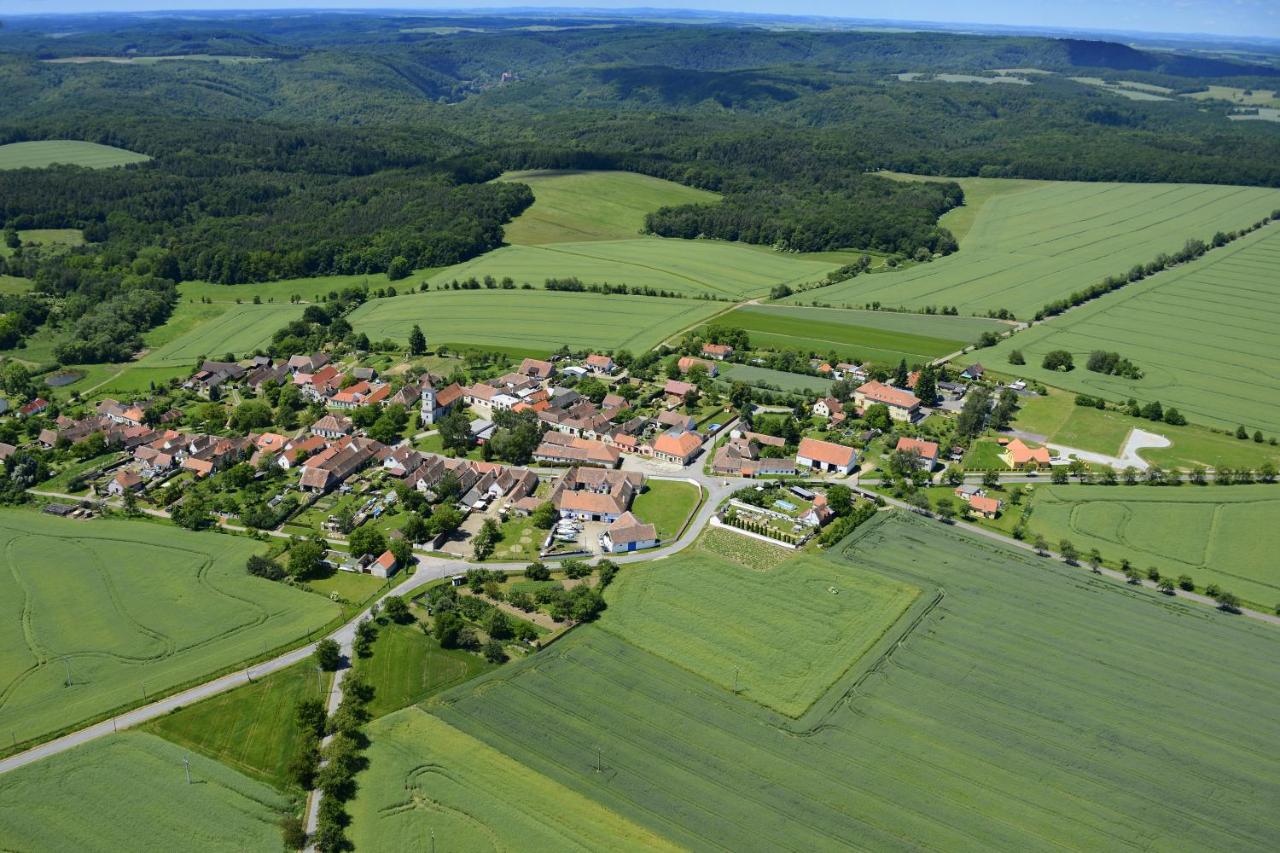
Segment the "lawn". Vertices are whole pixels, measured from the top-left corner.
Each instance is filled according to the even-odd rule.
[[[736,683],[740,694],[791,717],[799,717],[872,648],[920,594],[919,588],[803,554],[763,572],[743,565],[704,547],[622,573],[606,593],[610,608],[602,627],[628,642],[731,691]]]
[[[884,575],[921,589],[930,607],[806,728],[627,641],[611,627],[628,605],[617,596],[599,624],[579,628],[538,654],[431,699],[424,709],[522,765],[681,846],[696,849],[830,849],[851,844],[870,849],[1198,849],[1269,850],[1280,827],[1280,813],[1273,809],[1280,761],[1271,747],[1280,736],[1280,686],[1273,677],[1280,635],[1266,626],[1104,579],[904,513],[884,513],[833,554],[849,577]],[[442,765],[432,751],[441,738],[416,734],[394,740],[401,770],[382,777],[378,752],[366,788],[387,792],[360,813],[393,823],[399,802],[426,811],[435,786],[424,781],[421,796],[403,791],[412,768]],[[493,785],[478,784],[448,803],[498,834],[509,826],[488,811]],[[723,589],[688,604],[711,608]],[[439,771],[440,785],[457,784]],[[420,834],[429,817],[418,813]]]
[[[424,839],[432,837],[439,850],[515,850],[554,853],[605,850],[676,850],[677,846],[576,791],[523,764],[415,707],[370,723],[369,770],[358,776],[358,795],[347,807],[354,820],[348,834],[357,850],[402,850],[425,849]],[[584,744],[584,759],[594,745]]]
[[[302,749],[306,741],[303,733],[295,723],[295,707],[305,699],[327,700],[331,675],[327,672],[321,678],[309,660],[264,677],[255,682],[178,710],[145,725],[145,729],[174,743],[217,760],[239,772],[287,792],[297,790],[288,773],[289,763]]]
[[[0,709],[5,729],[18,744],[106,714],[296,641],[338,616],[338,607],[322,597],[246,575],[245,559],[263,546],[253,540],[214,533],[194,533],[152,522],[97,519],[89,522],[59,519],[24,509],[0,512],[0,540],[4,546],[6,570],[0,572],[0,599],[7,613],[0,650]]]
[[[731,363],[720,364],[719,376],[728,382],[742,382],[754,386],[768,385],[777,387],[785,391],[806,394],[813,392],[826,394],[833,383],[833,380],[750,365]]]
[[[1144,403],[1157,400],[1199,423],[1234,429],[1239,423],[1270,435],[1280,435],[1280,376],[1272,370],[1280,352],[1275,326],[1280,314],[1280,291],[1272,286],[1280,260],[1280,225],[1273,224],[1194,261],[1127,286],[1018,334],[998,345],[987,359],[993,363],[1003,363],[1010,349],[1021,349],[1027,363],[1018,370],[1024,375],[1048,384],[1122,403],[1132,397]],[[1088,371],[1083,364],[1094,349],[1118,350],[1145,373],[1136,381]],[[1047,352],[1060,349],[1072,352],[1077,366],[1071,372],[1049,371],[1039,366]]]
[[[1107,276],[1124,274],[1135,264],[1149,262],[1162,252],[1174,253],[1191,237],[1207,240],[1215,233],[1253,224],[1280,205],[1280,192],[1274,189],[1199,185],[1050,182],[991,197],[980,207],[959,253],[896,273],[860,276],[847,282],[790,297],[787,301],[859,308],[876,300],[890,306],[956,306],[963,315],[1004,308],[1027,320],[1044,305]],[[1156,326],[1166,326],[1162,312],[1155,312]]]
[[[123,149],[90,142],[71,140],[47,140],[43,141],[21,142],[0,145],[0,169],[42,168],[57,164],[82,166],[92,168],[104,168],[148,161],[150,157]]]
[[[600,283],[623,284],[682,293],[692,296],[707,294],[722,299],[736,300],[764,296],[777,284],[797,285],[818,280],[843,263],[831,257],[811,258],[766,250],[742,244],[708,240],[687,240],[652,237],[634,237],[627,239],[551,243],[546,245],[508,245],[438,272],[430,278],[433,288],[454,280],[512,277],[518,287],[526,282],[540,288],[546,279],[576,277],[587,284]]]
[[[357,668],[374,688],[374,695],[366,707],[373,717],[380,717],[422,701],[438,692],[455,686],[492,668],[482,657],[461,650],[441,648],[434,638],[424,633],[417,623],[402,625],[388,623],[380,627],[377,638],[373,644],[371,657],[357,659]]]
[[[306,583],[307,588],[326,597],[335,592],[341,599],[354,604],[361,604],[380,590],[388,582],[372,575],[343,571],[335,569],[326,575],[310,579]]]
[[[995,440],[982,439],[972,443],[964,457],[962,464],[966,470],[975,471],[984,471],[989,470],[1006,471],[1010,469],[1001,457],[1003,449]]]
[[[355,328],[373,338],[406,341],[413,325],[420,325],[433,349],[443,344],[455,349],[463,346],[506,347],[544,355],[566,344],[574,349],[627,350],[644,351],[723,308],[717,303],[700,300],[499,289],[471,291],[436,291],[367,302],[348,317]]]
[[[529,516],[512,515],[508,520],[500,525],[503,538],[497,545],[493,554],[489,559],[496,562],[526,561],[531,562],[538,559],[541,547],[549,531],[535,527]]]
[[[1096,546],[1111,566],[1125,556],[1142,571],[1154,565],[1166,576],[1191,575],[1199,587],[1214,583],[1268,612],[1280,603],[1280,565],[1273,556],[1280,551],[1280,530],[1274,522],[1280,518],[1280,490],[1275,485],[1151,487],[1142,486],[1038,486],[1030,528],[1053,542],[1068,538],[1084,553]]]
[[[684,186],[670,181],[629,172],[611,171],[544,171],[505,172],[498,180],[525,183],[533,190],[535,203],[503,228],[506,241],[517,246],[634,238],[642,233],[646,214],[665,206],[717,202],[718,194]]]
[[[213,851],[278,850],[282,839],[278,823],[291,804],[282,794],[215,761],[147,733],[130,732],[106,737],[0,776],[0,848],[7,850],[81,851],[85,853],[114,853],[125,850],[188,850]],[[191,784],[187,784],[183,761],[190,760]]]
[[[665,543],[677,537],[686,522],[698,506],[701,497],[699,487],[685,481],[665,480],[651,478],[646,481],[646,490],[633,500],[632,511],[641,521],[655,525],[660,541]]]

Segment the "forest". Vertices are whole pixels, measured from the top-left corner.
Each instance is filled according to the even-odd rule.
[[[636,171],[721,193],[722,202],[654,210],[645,227],[659,236],[737,240],[793,251],[857,248],[920,257],[954,252],[958,245],[937,218],[964,200],[954,182],[900,183],[873,174],[880,168],[937,175],[1280,185],[1280,135],[1272,122],[1227,122],[1228,105],[1202,101],[1131,101],[1070,80],[1068,75],[1132,80],[1186,92],[1210,84],[1276,87],[1277,65],[1065,39],[932,33],[812,32],[625,20],[606,28],[496,14],[474,19],[369,14],[355,28],[345,15],[207,15],[177,19],[122,15],[78,18],[12,18],[0,30],[0,142],[77,138],[147,154],[151,161],[102,171],[71,166],[0,171],[0,228],[82,228],[87,244],[62,253],[19,250],[0,271],[34,280],[36,296],[5,297],[23,335],[47,320],[86,324],[79,344],[63,354],[84,361],[115,358],[166,311],[132,302],[168,298],[174,282],[196,278],[226,284],[320,275],[395,272],[457,263],[503,244],[502,226],[533,201],[527,186],[489,181],[508,168],[606,168]],[[901,84],[904,72],[980,73],[1023,66],[1051,71],[1031,85]],[[86,56],[140,58],[177,55],[236,59],[138,64],[53,61]]]

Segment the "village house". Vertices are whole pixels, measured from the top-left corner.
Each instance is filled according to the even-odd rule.
[[[235,465],[245,457],[252,445],[248,437],[224,438],[206,436],[188,446],[188,454],[181,460],[181,467],[192,472],[199,478],[207,477]]]
[[[287,471],[296,465],[300,464],[307,458],[328,446],[328,440],[323,436],[313,434],[305,437],[291,440],[287,442],[276,459],[276,464]]]
[[[367,405],[375,405],[383,401],[390,396],[390,386],[385,383],[372,383],[362,380],[332,394],[328,401],[330,407],[345,409],[352,409]]]
[[[141,426],[145,416],[144,408],[136,403],[126,406],[113,399],[108,398],[99,402],[96,408],[98,414],[108,418],[115,423],[133,426]]]
[[[685,397],[690,391],[697,391],[697,386],[689,383],[677,380],[667,380],[664,385],[663,389],[663,393],[665,397],[665,404],[667,408],[674,408],[683,405]]]
[[[757,440],[758,434],[735,430],[728,441],[717,450],[712,465],[712,472],[719,475],[732,475],[748,477],[792,475],[796,473],[796,463],[794,458],[776,458],[760,456],[761,443]],[[773,446],[786,446],[783,443]],[[771,435],[762,437],[772,439]]]
[[[801,440],[796,457],[797,466],[822,471],[847,475],[853,472],[858,467],[858,455],[854,449],[833,443],[806,437]]]
[[[981,363],[974,363],[963,370],[960,374],[961,378],[971,381],[980,381],[985,373],[985,369]]]
[[[969,511],[974,514],[983,518],[993,519],[997,517],[1002,507],[1002,502],[996,499],[986,496],[974,496],[967,501]]]
[[[382,469],[393,476],[403,479],[419,468],[425,459],[424,454],[405,444],[397,447],[384,449],[379,455]]]
[[[616,364],[610,356],[595,354],[591,354],[586,359],[584,363],[587,369],[593,373],[606,375],[614,373],[617,368]]]
[[[642,523],[629,510],[620,516],[600,535],[599,542],[601,550],[606,553],[625,553],[653,547],[659,544],[655,525]]]
[[[850,363],[838,363],[835,368],[832,375],[836,380],[847,379],[856,379],[860,381],[865,381],[868,374],[864,367]]]
[[[888,409],[891,419],[900,421],[912,422],[920,412],[921,401],[908,391],[896,388],[877,381],[870,381],[858,387],[855,392],[855,405],[863,414],[869,406],[876,404],[884,404]]]
[[[554,374],[554,367],[552,363],[547,361],[529,358],[524,358],[518,370],[519,373],[539,381],[545,381],[550,379]]]
[[[182,386],[202,396],[211,399],[216,398],[224,384],[235,382],[243,379],[247,372],[245,368],[233,362],[218,362],[206,360]]]
[[[397,572],[399,565],[393,553],[389,549],[367,565],[367,573],[379,578],[386,579],[391,577]]]
[[[43,398],[37,397],[37,398],[22,406],[18,410],[18,415],[23,418],[30,417],[43,413],[49,406],[49,402]]]
[[[343,376],[339,370],[333,365],[327,365],[312,373],[298,372],[294,374],[293,381],[294,385],[298,387],[304,398],[311,402],[324,402],[341,387]]]
[[[701,450],[703,441],[702,436],[695,432],[676,428],[658,434],[651,442],[651,455],[659,460],[684,466],[689,464]]]
[[[107,485],[107,494],[118,498],[128,492],[135,492],[142,488],[144,480],[138,473],[125,469],[120,469]]]
[[[614,522],[629,509],[632,501],[644,484],[644,476],[638,473],[579,467],[570,469],[556,486],[550,499],[562,518],[576,518],[581,520]]]
[[[1014,438],[1005,448],[1000,457],[1009,468],[1018,469],[1047,467],[1052,463],[1048,447],[1031,448],[1020,439]]]
[[[937,443],[910,437],[903,436],[899,438],[894,450],[917,455],[919,467],[924,471],[931,472],[936,466],[938,462],[939,447]]]
[[[718,375],[718,367],[714,363],[701,359],[689,356],[685,356],[678,359],[677,364],[678,369],[681,374],[687,374],[695,367],[703,367],[711,378]]]
[[[286,367],[292,374],[312,374],[319,370],[329,363],[329,358],[327,354],[322,352],[317,352],[310,355],[292,355],[287,362]]]
[[[610,468],[616,468],[621,460],[621,455],[618,449],[603,442],[581,438],[554,431],[550,431],[543,435],[542,441],[534,451],[533,459],[550,464],[571,465],[594,465]]]
[[[376,455],[385,445],[367,438],[354,437],[330,446],[309,458],[303,464],[298,487],[304,491],[324,493],[338,486],[372,462]]]
[[[339,439],[352,433],[354,426],[350,418],[340,415],[327,414],[312,424],[310,431],[314,435],[329,439]]]
[[[704,343],[701,350],[703,355],[718,360],[723,360],[734,352],[734,348],[730,345],[710,343]]]
[[[812,410],[814,415],[821,417],[830,419],[834,425],[843,422],[846,418],[843,405],[837,398],[828,396],[830,397],[821,398],[814,403]]]

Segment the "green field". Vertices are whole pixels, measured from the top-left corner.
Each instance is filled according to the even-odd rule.
[[[214,761],[147,733],[133,732],[106,737],[0,776],[0,850],[112,852],[127,850],[185,850],[218,851],[274,850],[281,848],[279,821],[291,804],[283,795]],[[183,760],[190,759],[191,784],[187,784]]]
[[[631,510],[644,522],[654,524],[660,540],[665,543],[678,536],[683,526],[699,504],[700,488],[688,482],[652,479],[646,481],[646,490],[634,499]]]
[[[1270,747],[1280,735],[1280,687],[1272,676],[1280,638],[1271,627],[1174,600],[978,539],[931,521],[898,513],[863,525],[860,537],[835,553],[840,573],[889,576],[928,592],[921,600],[936,601],[807,729],[620,638],[613,628],[625,604],[617,600],[598,625],[581,628],[539,653],[428,701],[425,710],[544,776],[682,846],[698,849],[830,849],[851,844],[871,849],[1271,849],[1280,821],[1274,801],[1280,762]],[[412,805],[418,834],[431,823],[432,784],[413,785],[415,768],[431,767],[453,798],[447,804],[476,818],[470,849],[482,846],[483,832],[512,832],[505,814],[486,821],[493,788],[479,783],[463,789],[432,750],[443,738],[410,733],[395,739],[398,767],[377,752],[365,778],[354,837],[376,848],[401,846],[409,831],[395,821]],[[779,585],[771,597],[784,600],[794,591]],[[405,796],[406,783],[424,793]]]
[[[727,363],[720,366],[719,376],[730,382],[738,381],[757,386],[763,384],[775,386],[785,391],[806,393],[811,392],[827,393],[834,380],[749,365]]]
[[[1026,320],[1046,304],[1111,275],[1125,274],[1134,264],[1150,262],[1161,252],[1174,253],[1191,237],[1208,241],[1217,230],[1226,231],[1254,223],[1280,206],[1280,190],[1226,186],[1060,182],[1046,184],[989,198],[978,212],[959,253],[897,273],[859,277],[843,283],[790,297],[787,301],[859,308],[876,300],[888,306],[957,306],[962,315],[1006,308]]]
[[[33,243],[42,246],[52,246],[69,247],[83,245],[84,241],[82,230],[69,228],[63,229],[31,229],[18,231],[19,238],[23,245]],[[0,241],[0,257],[11,257],[15,250]]]
[[[405,625],[387,624],[380,627],[370,658],[357,659],[357,667],[374,689],[374,694],[366,708],[373,717],[380,717],[422,701],[432,695],[461,683],[491,668],[482,657],[459,650],[441,648],[435,639],[424,633],[417,624]]]
[[[210,533],[194,533],[150,522],[98,519],[87,522],[55,518],[22,509],[0,512],[0,533],[7,570],[0,573],[0,599],[6,610],[0,654],[0,715],[12,742],[41,737],[226,668],[300,638],[338,615],[338,606],[319,596],[248,576],[243,569],[246,558],[263,546],[249,539]]]
[[[1280,436],[1280,376],[1274,370],[1280,347],[1275,329],[1280,313],[1280,293],[1273,285],[1280,262],[1280,226],[1272,225],[1213,252],[1198,260],[1128,286],[1029,329],[1002,343],[984,359],[989,364],[1004,364],[1009,350],[1022,349],[1027,364],[1016,369],[1023,375],[1056,386],[1121,402],[1133,397],[1144,403],[1157,399],[1196,422],[1234,429],[1237,424]],[[1097,349],[1118,350],[1141,368],[1145,376],[1137,381],[1094,373],[1083,368],[1090,351]],[[1039,367],[1045,353],[1059,348],[1073,352],[1077,366],[1072,372],[1050,372]]]
[[[21,142],[0,145],[0,169],[42,168],[57,164],[83,166],[93,168],[105,168],[147,161],[151,157],[122,149],[90,142],[70,140],[49,140],[45,141]]]
[[[420,324],[431,347],[490,346],[546,354],[566,344],[574,349],[617,349],[646,350],[724,307],[718,303],[699,300],[517,290],[483,290],[475,291],[438,291],[367,302],[348,317],[355,329],[375,339],[406,341],[413,325]]]
[[[905,358],[909,364],[919,364],[950,354],[976,341],[983,331],[1002,332],[1010,328],[1007,324],[988,319],[874,311],[756,305],[741,306],[714,320],[714,325],[746,329],[753,346],[781,350],[788,349],[819,353],[822,358],[833,351],[840,359],[895,364]]]
[[[144,360],[147,367],[172,367],[179,366],[193,369],[201,355],[219,359],[225,352],[231,352],[240,357],[270,343],[272,334],[290,321],[301,316],[301,306],[286,304],[246,304],[225,306],[216,316],[194,325],[184,333],[178,334],[149,352]]]
[[[1010,179],[971,177],[950,178],[922,176],[887,171],[879,173],[883,176],[906,181],[950,181],[961,185],[965,195],[964,204],[945,213],[939,220],[939,224],[951,231],[963,249],[968,247],[967,238],[979,214],[987,203],[996,197],[1028,189],[1050,185],[1049,181],[1021,179]]]
[[[701,546],[664,560],[624,571],[606,593],[611,608],[604,628],[632,644],[731,691],[736,683],[740,694],[791,717],[799,717],[887,632],[921,592],[919,588],[808,555],[798,555],[769,571],[757,571]]]
[[[535,203],[503,229],[506,241],[514,245],[542,245],[556,243],[635,238],[642,233],[646,214],[665,206],[716,202],[720,198],[717,194],[684,186],[670,181],[629,172],[607,171],[525,171],[504,173],[499,180],[525,183],[534,191]]]
[[[306,661],[262,678],[252,684],[237,688],[176,711],[146,724],[145,730],[219,761],[244,774],[286,791],[295,786],[288,777],[289,763],[301,750],[305,742],[304,734],[294,723],[295,707],[305,699],[327,700],[331,674],[325,673],[321,681],[312,662]]]
[[[435,273],[430,280],[434,288],[453,280],[491,276],[499,280],[510,276],[518,286],[525,283],[541,288],[546,279],[576,277],[586,283],[625,284],[693,295],[707,294],[720,299],[736,300],[764,296],[776,284],[793,286],[821,279],[831,270],[856,258],[856,252],[845,258],[834,252],[819,258],[778,253],[767,248],[727,242],[639,237],[630,239],[590,241],[541,245],[509,245]]]
[[[606,850],[674,850],[678,847],[576,791],[524,765],[415,707],[370,723],[369,770],[358,777],[358,795],[347,807],[354,820],[348,834],[357,850],[421,850],[431,836],[441,851],[517,850],[553,853]]]
[[[1245,486],[1185,486],[1174,488],[1084,486],[1038,486],[1030,529],[1044,534],[1051,543],[1066,537],[1084,551],[1097,546],[1106,561],[1115,564],[1124,556],[1142,571],[1153,564],[1165,575],[1190,574],[1200,587],[1213,583],[1270,612],[1280,601],[1280,565],[1273,556],[1280,551],[1280,488],[1262,484]]]

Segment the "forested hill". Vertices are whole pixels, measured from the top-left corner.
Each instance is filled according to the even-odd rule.
[[[742,240],[792,250],[867,248],[908,255],[953,252],[956,242],[936,221],[963,198],[955,183],[903,184],[871,174],[883,168],[923,173],[1097,180],[1210,182],[1280,186],[1280,124],[1227,120],[1233,104],[1182,97],[1211,85],[1275,89],[1277,65],[1220,56],[1142,51],[1118,44],[1022,37],[786,30],[590,19],[273,13],[165,17],[105,16],[11,19],[0,30],[0,142],[74,138],[113,145],[153,158],[123,169],[0,170],[0,226],[83,228],[89,245],[63,253],[20,252],[1,271],[36,279],[38,292],[59,299],[133,289],[170,294],[168,282],[195,277],[226,283],[321,274],[376,272],[459,262],[501,244],[502,225],[531,202],[526,187],[488,182],[504,169],[566,166],[633,170],[719,191],[723,202],[655,211],[647,225],[658,235]],[[50,310],[47,298],[10,296],[2,306],[29,333]],[[62,323],[95,312],[100,299],[56,304]],[[1166,94],[1133,101],[1103,87],[1118,80]],[[121,347],[102,344],[79,357],[117,357]],[[100,341],[102,325],[86,324],[86,336]]]

